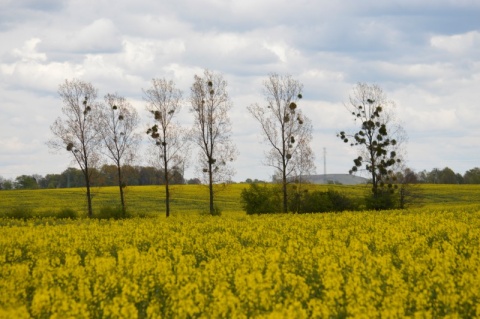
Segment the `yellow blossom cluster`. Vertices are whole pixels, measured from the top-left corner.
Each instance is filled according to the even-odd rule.
[[[233,213],[220,217],[181,215],[166,219],[135,219],[115,221],[81,220],[75,221],[17,222],[10,224],[3,219],[0,231],[0,318],[346,318],[473,318],[480,315],[480,210],[456,207],[445,211],[424,209],[386,212],[350,212],[339,214],[326,214],[247,216],[240,213]]]

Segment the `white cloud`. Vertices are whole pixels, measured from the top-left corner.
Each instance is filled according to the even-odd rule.
[[[94,21],[78,30],[71,30],[68,32],[63,34],[63,39],[56,39],[56,46],[54,49],[58,51],[69,51],[93,53],[106,52],[115,52],[121,49],[121,38],[115,25],[111,20],[103,18]]]
[[[154,68],[157,63],[161,63],[166,61],[170,61],[173,57],[180,58],[185,51],[185,43],[180,39],[172,39],[164,41],[160,40],[126,39],[123,42],[123,49],[121,58],[124,62],[126,67],[131,70],[142,70],[146,68]]]
[[[451,76],[455,71],[450,63],[436,63],[430,64],[422,63],[404,64],[400,64],[388,62],[377,63],[380,72],[384,72],[390,76],[412,80],[421,80],[432,81],[430,80],[445,78]]]
[[[266,42],[262,45],[266,48],[275,54],[280,62],[285,63],[287,62],[287,53],[288,47],[283,43],[274,43],[270,44]]]
[[[22,89],[27,89],[45,91],[55,91],[58,84],[68,77],[73,77],[80,76],[82,72],[81,66],[66,62],[61,63],[57,62],[49,62],[47,55],[43,52],[37,52],[37,45],[42,41],[37,38],[31,38],[25,42],[22,48],[16,48],[12,49],[13,56],[15,56],[17,60],[11,63],[0,63],[0,78],[5,85]]]
[[[433,36],[430,40],[430,44],[434,47],[448,52],[454,54],[465,54],[480,53],[480,32],[476,30],[461,34],[450,35],[446,36],[442,35]]]
[[[12,54],[16,57],[20,58],[22,62],[37,61],[41,62],[46,61],[46,54],[44,53],[37,52],[37,46],[41,41],[41,39],[37,38],[32,38],[28,40],[27,40],[24,45],[21,49],[14,49]]]

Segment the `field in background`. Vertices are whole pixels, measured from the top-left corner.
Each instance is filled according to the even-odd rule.
[[[85,189],[81,188],[70,188],[66,189],[14,190],[8,191],[0,191],[0,216],[3,211],[14,208],[29,208],[41,212],[56,211],[66,208],[71,208],[80,213],[86,213]],[[427,206],[436,207],[443,207],[457,205],[480,205],[480,185],[412,185],[413,192],[421,197],[415,200],[414,206],[421,207]],[[126,188],[126,198],[128,209],[134,214],[163,214],[165,209],[164,186],[133,186]],[[178,185],[172,187],[172,214],[199,212],[208,211],[208,195],[206,186],[196,185]],[[232,184],[217,193],[216,202],[224,213],[241,211],[240,196],[242,189],[249,186],[246,184]],[[92,189],[94,196],[93,200],[94,212],[104,206],[114,206],[119,204],[118,187],[100,187]],[[359,199],[369,191],[368,186],[362,185],[351,186],[343,185],[315,185],[311,184],[301,186],[313,190],[321,190],[334,189],[350,197]]]

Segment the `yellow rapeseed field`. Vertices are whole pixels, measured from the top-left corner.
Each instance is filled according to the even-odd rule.
[[[194,214],[178,214],[168,219],[161,217],[157,218],[101,221],[84,219],[74,221],[41,219],[23,221],[3,220],[0,232],[0,318],[343,318],[347,317],[358,318],[472,318],[480,316],[480,210],[478,206],[453,206],[443,209],[437,207],[385,212],[349,212],[338,214],[325,214],[248,216],[240,212],[231,212],[219,218]]]

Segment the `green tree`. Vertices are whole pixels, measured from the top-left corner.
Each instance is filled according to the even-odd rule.
[[[351,174],[356,172],[363,168],[370,175],[372,186],[372,191],[373,197],[370,202],[374,209],[377,201],[380,209],[391,203],[389,194],[393,193],[397,185],[394,184],[395,180],[395,166],[402,162],[400,152],[400,142],[404,140],[403,133],[403,129],[399,125],[395,123],[393,115],[393,102],[389,101],[381,88],[376,85],[370,85],[363,83],[358,83],[354,88],[347,108],[353,117],[356,123],[360,124],[360,128],[352,133],[340,132],[337,136],[344,142],[358,149],[359,155],[354,161],[354,165],[350,171]]]
[[[463,176],[460,174],[454,172],[451,168],[447,167],[446,167],[442,169],[435,168],[430,171],[431,172],[426,173],[426,181],[427,183],[438,184],[459,184],[463,183]]]
[[[9,190],[13,188],[13,184],[11,180],[3,178],[4,177],[0,176],[0,190]]]
[[[32,176],[26,175],[22,175],[17,177],[16,178],[14,184],[15,188],[18,189],[37,189],[40,187],[39,186],[36,179]]]
[[[123,177],[127,185],[139,185],[139,171],[138,167],[130,165],[124,165],[122,168],[123,173]]]
[[[250,183],[248,189],[244,188],[241,193],[241,203],[242,207],[248,215],[257,214],[262,214],[273,213],[277,212],[280,208],[280,201],[278,197],[279,193],[275,191],[273,187],[268,184]]]
[[[436,184],[441,183],[441,170],[437,168],[433,168],[430,172],[426,172],[426,180],[425,178],[426,183]]]
[[[458,183],[456,174],[453,170],[448,167],[445,167],[440,173],[440,181],[438,181],[442,184],[456,184]]]
[[[150,166],[143,166],[139,168],[139,185],[160,185],[161,183],[160,178],[161,180],[161,171],[154,167]]]
[[[46,174],[45,177],[40,180],[39,185],[40,188],[56,188],[60,187],[60,181],[61,175],[59,174]]]
[[[117,167],[116,165],[112,165],[104,164],[100,169],[98,178],[96,182],[97,186],[113,186],[117,185],[118,187],[118,178]]]
[[[13,182],[10,180],[4,180],[1,186],[1,189],[6,190],[12,190],[14,186],[13,187]]]
[[[480,184],[480,169],[479,167],[475,167],[475,168],[469,170],[465,172],[464,177],[464,182],[467,184]]]
[[[62,188],[79,187],[85,187],[85,180],[83,174],[81,170],[71,167],[69,168],[68,168],[60,174],[60,186],[58,186]]]

